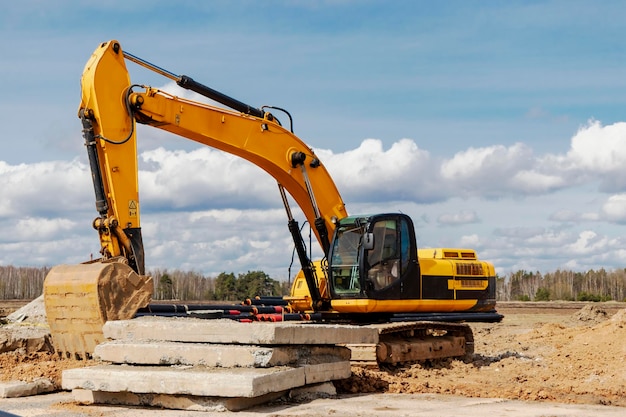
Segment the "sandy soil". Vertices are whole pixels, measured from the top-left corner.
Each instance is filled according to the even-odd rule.
[[[27,353],[21,350],[11,352],[7,352],[0,354],[0,381],[20,380],[29,382],[41,378],[46,378],[52,381],[56,389],[61,389],[61,375],[63,370],[81,367],[86,365],[87,363],[83,361],[71,360],[59,360],[57,355],[47,352]]]
[[[371,392],[409,394],[423,393],[455,395],[469,397],[499,398],[566,403],[626,406],[626,323],[626,309],[618,309],[589,304],[578,310],[559,308],[530,309],[531,303],[521,308],[504,306],[497,309],[506,316],[501,323],[473,323],[476,344],[474,357],[468,361],[449,360],[374,370],[353,368],[353,377],[336,383],[339,393],[366,393]],[[22,379],[27,381],[47,376],[59,387],[61,370],[85,365],[84,362],[61,360],[49,353],[19,351],[0,353],[0,380]]]
[[[475,335],[475,355],[471,361],[448,360],[374,371],[354,368],[352,377],[338,384],[341,392],[428,393],[459,395],[469,397],[481,397],[549,401],[568,403],[626,406],[626,331],[626,309],[611,314],[601,307],[589,305],[572,314],[561,309],[543,309],[538,312],[523,309],[515,312],[500,308],[505,315],[503,322],[494,324],[478,323],[472,325]]]

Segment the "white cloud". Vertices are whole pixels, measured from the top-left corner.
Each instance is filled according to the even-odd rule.
[[[508,233],[496,235],[495,238],[487,241],[481,257],[493,261],[499,273],[521,269],[526,270],[548,272],[561,268],[566,269],[583,270],[604,268],[608,269],[621,268],[623,264],[620,260],[619,252],[624,250],[625,240],[620,237],[616,237],[597,231],[582,228],[578,229],[562,230],[546,228],[542,230],[537,229],[523,230],[515,229]]]
[[[626,172],[623,168],[623,162],[626,157],[626,122],[620,122],[604,126],[598,121],[591,120],[585,126],[581,127],[571,140],[570,149],[563,155],[547,155],[539,161],[541,166],[548,170],[554,171],[567,178],[570,186],[584,182],[596,182],[600,184],[600,190],[608,192],[618,192],[626,188]]]
[[[65,218],[52,218],[54,219],[26,217],[26,218],[19,218],[13,230],[5,230],[6,235],[11,235],[14,239],[22,241],[32,241],[53,240],[60,234],[69,232],[74,228],[78,226],[76,222]]]
[[[545,229],[541,227],[521,227],[512,227],[500,228],[494,229],[494,234],[498,236],[509,238],[522,239],[526,240],[535,237],[544,233]]]
[[[626,172],[623,168],[623,162],[626,158],[626,123],[622,122],[604,126],[599,122],[591,121],[573,136],[570,148],[564,154],[550,154],[535,156],[533,150],[527,144],[519,143],[510,146],[496,145],[479,148],[471,148],[457,153],[452,158],[441,162],[440,170],[445,186],[462,196],[478,196],[486,198],[496,198],[508,196],[542,194],[587,183],[600,183],[602,191],[616,191],[626,187]]]
[[[581,128],[571,140],[571,147],[566,156],[569,163],[579,169],[584,169],[592,172],[607,173],[622,170],[626,159],[626,123],[622,122],[606,126],[602,126],[599,121],[590,121],[587,125]]]
[[[441,167],[442,176],[446,179],[457,181],[466,181],[478,177],[482,177],[496,173],[504,174],[517,171],[520,167],[528,167],[531,160],[532,152],[530,148],[520,142],[509,147],[499,145],[481,148],[469,148],[468,150],[457,153],[453,158],[444,162]]]
[[[566,184],[563,178],[555,175],[550,175],[541,173],[534,170],[523,170],[513,175],[510,183],[512,187],[526,194],[536,194],[543,193],[558,189],[566,185]]]
[[[67,162],[61,161],[42,162],[29,164],[10,165],[0,160],[0,217],[10,217],[60,215],[67,211],[82,210],[89,207],[93,198],[88,200],[87,196],[93,196],[93,188],[90,175],[85,166],[76,160]]]
[[[346,201],[365,202],[400,200],[425,202],[442,199],[446,193],[440,186],[440,179],[432,176],[436,171],[436,163],[427,151],[420,149],[414,141],[409,139],[402,139],[393,144],[388,150],[383,149],[382,141],[375,139],[366,139],[355,149],[335,154],[329,150],[316,150],[316,154],[320,157],[337,184]]]
[[[528,237],[524,242],[530,246],[545,248],[548,247],[553,247],[558,249],[560,246],[566,244],[571,235],[562,230],[546,229],[540,232]]]
[[[589,230],[585,230],[579,234],[578,239],[574,242],[566,245],[565,249],[569,252],[575,255],[586,255],[596,253],[599,251],[605,250],[612,241],[606,237],[598,235],[596,232]]]
[[[439,224],[443,225],[452,226],[460,224],[476,223],[481,222],[476,212],[472,210],[462,210],[456,213],[445,213],[439,216],[437,220]]]
[[[454,155],[451,159],[443,161],[440,168],[441,176],[458,195],[467,196],[475,196],[494,197],[522,191],[525,185],[519,176],[514,183],[513,179],[521,172],[532,169],[534,163],[532,150],[528,146],[521,143],[517,143],[508,147],[498,145],[480,148],[470,148]]]
[[[572,210],[566,209],[562,209],[550,214],[548,218],[551,220],[559,222],[577,222],[596,221],[600,220],[600,213],[592,212],[579,212]]]
[[[277,277],[287,279],[287,267],[291,259],[293,245],[287,227],[287,220],[283,209],[228,209],[222,210],[215,209],[199,211],[183,211],[175,213],[155,213],[144,216],[143,234],[146,252],[146,264],[165,268],[173,264],[180,269],[198,270],[215,275],[225,271],[243,272],[260,269]],[[313,244],[314,254],[321,255],[314,240]],[[293,212],[298,215],[298,211]]]
[[[152,208],[165,209],[177,209],[207,207],[225,208],[232,207],[263,207],[276,206],[280,201],[276,184],[270,176],[254,165],[232,155],[206,147],[190,151],[171,151],[161,148],[143,152],[140,156],[142,162],[139,176],[142,204],[147,211]]]
[[[602,207],[602,214],[608,221],[618,223],[626,223],[626,194],[617,194],[609,197]]]
[[[484,243],[480,237],[476,234],[472,234],[472,235],[461,236],[459,240],[459,245],[464,248],[468,248],[477,249],[483,247]]]

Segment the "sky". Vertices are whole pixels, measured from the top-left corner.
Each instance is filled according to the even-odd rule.
[[[90,223],[97,216],[87,158],[77,114],[80,97],[80,76],[89,57],[101,42],[117,39],[123,49],[177,75],[183,74],[252,106],[273,105],[289,110],[295,134],[315,150],[335,181],[350,214],[403,211],[413,218],[420,247],[461,247],[475,249],[481,259],[492,262],[500,276],[520,270],[546,273],[558,270],[620,269],[626,267],[626,42],[626,1],[462,1],[272,0],[51,2],[26,0],[3,4],[0,25],[0,265],[43,266],[82,262],[98,254],[99,240]],[[297,270],[286,215],[274,180],[257,167],[238,158],[147,126],[138,126],[141,215],[147,268],[194,271],[211,276],[261,270],[280,281],[290,279]],[[132,82],[172,90],[171,81],[128,62]],[[321,253],[314,239],[308,246],[315,258]]]

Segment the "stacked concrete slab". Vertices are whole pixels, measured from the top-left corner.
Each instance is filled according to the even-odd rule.
[[[75,400],[82,403],[97,403],[154,406],[190,410],[240,410],[281,397],[296,390],[350,377],[350,349],[337,345],[354,344],[375,344],[378,340],[378,333],[375,329],[350,326],[297,323],[241,323],[230,320],[207,320],[187,318],[144,317],[131,320],[106,322],[103,330],[107,342],[97,345],[94,356],[104,362],[97,366],[63,371],[62,384],[64,389],[72,390]],[[322,385],[321,389],[328,393],[329,385]]]

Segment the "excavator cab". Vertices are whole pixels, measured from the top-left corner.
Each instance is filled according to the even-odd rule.
[[[368,216],[351,216],[338,221],[329,255],[329,286],[332,299],[402,299],[419,297],[419,264],[417,260],[417,247],[411,219],[403,214],[379,214]]]
[[[350,216],[339,220],[336,224],[328,255],[327,278],[332,310],[339,313],[352,314],[407,314],[493,311],[495,304],[495,272],[491,264],[477,259],[475,251],[468,249],[418,249],[412,219],[403,213],[387,213],[363,216]]]

